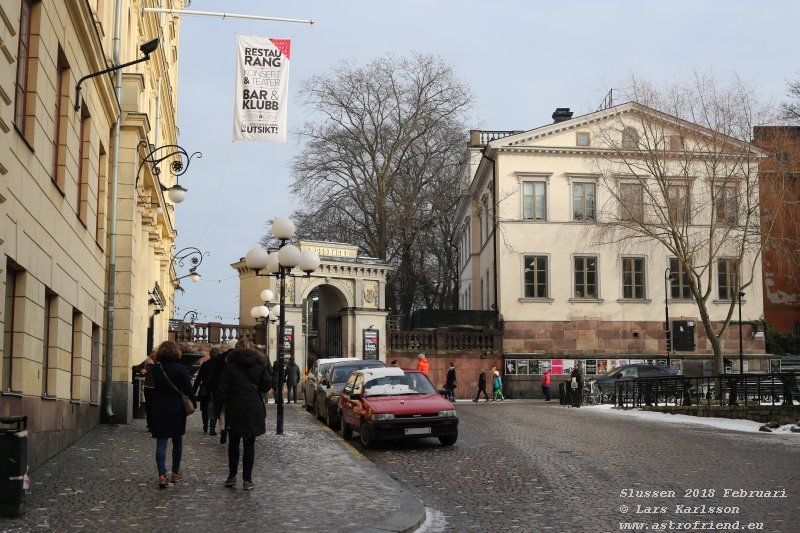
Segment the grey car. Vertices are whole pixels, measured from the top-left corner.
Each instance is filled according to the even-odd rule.
[[[315,401],[313,411],[317,417],[324,420],[331,429],[339,430],[339,396],[351,373],[360,370],[377,367],[387,367],[383,361],[369,360],[357,360],[340,361],[330,364],[317,385],[314,397]]]
[[[670,368],[665,366],[642,364],[634,364],[620,367],[596,378],[593,382],[595,388],[599,389],[604,401],[613,399],[615,387],[615,383],[634,380],[642,378],[663,377],[671,377],[677,375],[676,371]]]
[[[306,410],[311,411],[315,403],[315,398],[317,386],[322,377],[326,371],[329,365],[335,362],[345,361],[356,362],[360,360],[356,358],[318,358],[312,365],[308,372],[307,376],[303,379],[301,388],[303,395],[304,406]]]

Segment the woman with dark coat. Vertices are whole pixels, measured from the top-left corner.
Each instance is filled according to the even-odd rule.
[[[186,428],[186,411],[183,404],[181,393],[189,397],[196,407],[196,402],[188,370],[180,360],[181,354],[179,347],[174,341],[165,341],[158,348],[155,358],[157,363],[151,366],[155,388],[152,393],[153,404],[151,413],[150,430],[152,435],[156,440],[156,460],[159,476],[159,487],[164,488],[168,487],[170,482],[175,483],[184,479],[180,472],[180,466],[182,454],[182,441]],[[167,477],[166,462],[167,442],[172,439],[172,467],[170,479]]]
[[[447,394],[448,399],[452,402],[456,402],[455,401],[454,391],[457,386],[457,382],[456,371],[453,362],[450,362],[447,372],[446,382],[445,387]]]
[[[228,456],[229,460],[229,475],[225,482],[225,487],[235,487],[239,463],[240,441],[243,446],[243,490],[253,490],[252,472],[255,456],[255,439],[266,432],[266,408],[264,396],[269,390],[272,384],[272,378],[267,370],[264,355],[251,348],[248,342],[239,341],[234,350],[228,353],[227,363],[223,372],[217,396],[224,405],[229,444]]]

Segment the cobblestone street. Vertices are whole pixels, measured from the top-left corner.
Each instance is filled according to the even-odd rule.
[[[31,493],[28,498],[25,515],[20,519],[0,519],[0,531],[80,530],[89,531],[114,531],[125,529],[144,531],[219,531],[242,530],[287,532],[292,531],[359,531],[380,526],[382,531],[400,531],[424,518],[424,509],[413,495],[331,434],[311,422],[311,416],[298,405],[286,406],[284,436],[275,435],[275,405],[269,405],[266,434],[256,440],[255,489],[247,493],[241,489],[241,464],[238,486],[233,490],[222,487],[227,474],[227,446],[219,445],[219,437],[203,436],[199,413],[191,417],[185,438],[182,472],[187,479],[164,490],[158,489],[155,462],[155,442],[146,431],[143,419],[123,426],[100,426],[78,442],[31,473]]]
[[[795,435],[741,433],[696,426],[664,424],[608,415],[587,409],[562,408],[555,404],[513,402],[480,404],[459,403],[460,437],[454,448],[443,447],[431,440],[361,451],[390,475],[416,489],[422,502],[444,514],[448,529],[456,531],[573,531],[578,532],[619,531],[621,522],[643,522],[650,525],[671,520],[677,523],[739,521],[743,525],[752,522],[764,522],[763,530],[787,533],[798,531],[796,521],[800,513],[800,480],[796,474],[800,458],[800,439]],[[720,498],[724,489],[785,490],[787,498]],[[674,511],[676,505],[739,506],[739,513],[677,515]],[[675,498],[621,498],[621,490],[676,490]],[[665,514],[634,514],[637,506],[667,506]],[[689,489],[714,489],[715,498],[683,497]],[[629,512],[620,512],[624,504]]]

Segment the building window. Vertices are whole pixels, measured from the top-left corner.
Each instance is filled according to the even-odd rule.
[[[13,383],[14,357],[14,342],[15,324],[17,318],[15,314],[15,302],[18,291],[18,286],[22,277],[19,271],[15,269],[13,264],[9,261],[6,262],[6,284],[4,308],[2,370],[2,391],[11,391]]]
[[[738,286],[739,264],[738,260],[729,258],[718,259],[718,294],[720,300],[732,300],[736,298]]]
[[[26,104],[28,89],[28,76],[30,56],[31,20],[32,0],[22,0],[21,5],[16,75],[15,92],[14,123],[23,136],[26,134]]]
[[[528,220],[538,220],[542,221],[546,220],[546,182],[542,181],[527,181],[522,183],[523,197],[523,219]]]
[[[45,296],[44,318],[43,329],[43,347],[41,371],[41,392],[42,396],[50,396],[49,392],[51,360],[50,356],[52,352],[56,347],[51,345],[54,337],[50,334],[55,332],[55,324],[58,318],[56,314],[56,295],[50,291],[46,291]]]
[[[668,201],[668,208],[672,219],[676,225],[684,225],[689,224],[690,220],[689,211],[690,207],[687,186],[683,185],[668,185],[667,189]]]
[[[483,219],[483,223],[482,230],[484,238],[483,240],[488,239],[489,234],[490,220],[489,212],[488,195],[484,195],[481,200],[481,208],[484,215]]]
[[[670,135],[668,138],[668,147],[670,151],[680,151],[684,150],[684,142],[682,136],[675,134],[677,135]]]
[[[548,256],[538,256],[530,255],[524,257],[524,294],[525,298],[548,298]]]
[[[70,400],[80,400],[80,368],[82,341],[82,323],[83,319],[82,314],[77,310],[73,310],[72,323],[71,355],[70,370]]]
[[[640,300],[645,298],[645,259],[641,257],[622,257],[622,275],[623,299],[635,299]]]
[[[682,265],[677,258],[670,258],[670,265],[671,279],[670,283],[671,287],[671,299],[691,299],[692,297],[688,273],[684,270]]]
[[[595,220],[595,183],[573,183],[572,187],[573,199],[573,220],[580,221],[591,221]]]
[[[639,136],[638,132],[636,128],[630,127],[625,127],[622,133],[622,147],[626,149],[637,149],[639,142]]]
[[[65,180],[66,142],[66,132],[68,128],[69,92],[69,69],[63,50],[59,47],[58,53],[56,83],[56,96],[54,109],[53,160],[52,180],[63,194],[65,187]]]
[[[89,157],[90,151],[90,141],[91,119],[86,109],[86,105],[83,105],[79,136],[78,167],[78,183],[76,211],[81,221],[85,226],[87,218],[89,190],[88,189],[90,165]]]
[[[791,165],[793,161],[792,153],[788,152],[776,152],[775,157],[777,163],[785,165]]]
[[[576,145],[580,147],[586,147],[590,146],[590,132],[576,132]]]
[[[732,186],[720,186],[715,188],[715,199],[716,221],[722,224],[736,224],[738,221],[738,199],[736,195],[737,189]]]
[[[620,218],[624,221],[643,222],[644,214],[643,185],[636,183],[622,183],[620,186],[620,204],[621,209]]]
[[[104,236],[105,227],[106,205],[106,185],[108,158],[104,147],[101,143],[99,150],[97,180],[96,215],[95,240],[102,249],[105,240]]]
[[[574,298],[579,299],[598,299],[597,286],[597,258],[593,256],[578,256],[574,258],[574,272],[575,276],[574,293]]]
[[[99,402],[100,388],[100,360],[101,340],[100,338],[101,330],[100,326],[96,324],[92,324],[91,353],[91,379],[90,402],[95,403]]]

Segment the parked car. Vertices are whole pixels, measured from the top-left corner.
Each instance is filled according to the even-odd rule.
[[[405,370],[395,367],[367,369],[352,373],[339,396],[340,426],[344,439],[351,439],[354,432],[358,432],[363,446],[368,449],[381,440],[399,440],[437,437],[442,445],[451,446],[458,440],[458,419],[453,405],[441,396],[425,374],[416,370]]]
[[[673,369],[665,366],[642,364],[632,364],[623,366],[609,372],[593,380],[594,387],[598,389],[604,401],[610,400],[613,401],[615,383],[629,381],[643,378],[676,376],[677,372]]]
[[[334,429],[339,429],[339,394],[353,371],[369,368],[383,368],[387,366],[383,361],[355,359],[335,362],[329,365],[319,382],[315,391],[315,401],[312,412],[319,418],[325,420],[328,426]]]
[[[318,358],[312,365],[308,372],[308,374],[303,380],[301,384],[304,398],[304,406],[306,410],[311,411],[315,401],[315,396],[317,385],[330,364],[341,361],[359,361],[355,358]]]

